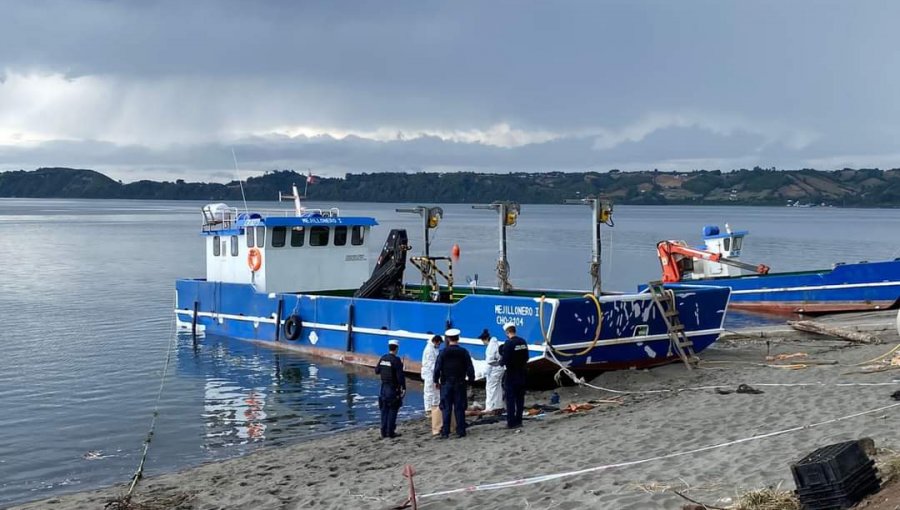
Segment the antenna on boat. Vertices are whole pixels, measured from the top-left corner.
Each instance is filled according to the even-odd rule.
[[[603,224],[613,227],[612,215],[613,209],[611,202],[602,199],[598,197],[589,197],[581,199],[569,199],[565,200],[565,204],[581,204],[591,206],[592,254],[590,272],[592,283],[592,291],[594,295],[598,296],[602,293],[601,278],[601,240],[600,229]]]
[[[234,149],[232,146],[231,150],[233,158],[235,170],[238,180],[243,202],[245,209],[245,213],[249,213],[245,195],[240,174],[238,169],[238,165]]]
[[[505,201],[496,201],[491,204],[485,205],[473,205],[472,209],[490,209],[498,212],[500,237],[499,246],[499,255],[497,267],[497,274],[500,292],[509,293],[513,288],[509,280],[509,273],[510,269],[507,257],[507,243],[506,228],[511,227],[516,225],[518,216],[521,211],[521,206],[517,202]]]
[[[298,217],[302,215],[305,210],[301,203],[301,197],[295,184],[292,184],[292,194],[290,195],[284,194],[280,192],[278,198],[279,202],[280,202],[286,199],[293,199],[295,209],[295,213]],[[302,197],[305,198],[305,195]]]

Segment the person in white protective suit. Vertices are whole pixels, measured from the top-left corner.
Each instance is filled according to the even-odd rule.
[[[433,379],[436,360],[439,353],[439,348],[443,340],[440,335],[435,335],[426,345],[423,352],[421,367],[422,365],[421,374],[422,378],[425,383],[423,395],[424,407],[426,415],[430,414],[433,407],[440,405],[440,396],[431,382]]]
[[[480,337],[486,346],[485,360],[486,364],[485,380],[486,396],[485,407],[484,412],[498,414],[505,408],[505,404],[502,386],[502,381],[505,368],[500,365],[500,343],[496,337],[489,337],[486,333]]]

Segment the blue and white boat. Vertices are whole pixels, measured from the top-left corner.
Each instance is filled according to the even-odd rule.
[[[663,281],[669,284],[699,285],[731,288],[730,308],[774,313],[813,314],[887,309],[897,306],[900,295],[900,259],[875,262],[839,263],[830,269],[777,273],[770,273],[768,266],[747,264],[739,259],[748,231],[732,231],[727,225],[724,233],[712,224],[703,229],[703,247],[691,248],[683,241],[662,241],[656,245],[663,272]]]
[[[499,202],[486,206],[499,212],[500,252],[497,288],[453,286],[452,257],[434,257],[429,252],[428,234],[442,221],[442,209],[422,206],[404,211],[422,215],[425,238],[423,255],[406,257],[410,249],[405,229],[391,231],[372,269],[369,253],[375,218],[342,216],[337,208],[323,210],[303,208],[294,189],[295,210],[271,212],[241,211],[222,203],[204,206],[201,234],[205,238],[206,278],[176,280],[175,314],[180,328],[199,334],[225,336],[371,367],[387,349],[388,339],[399,339],[406,369],[417,374],[425,341],[451,327],[461,329],[461,343],[478,360],[483,360],[485,347],[479,337],[484,331],[503,340],[502,325],[512,321],[529,344],[531,371],[556,370],[561,363],[577,371],[604,370],[657,365],[676,360],[678,350],[660,304],[649,293],[605,294],[600,292],[599,271],[600,242],[599,229],[612,210],[599,200],[590,199],[594,240],[594,291],[534,290],[513,289],[509,283],[505,228],[515,225],[520,210],[517,203]],[[691,351],[700,352],[714,342],[721,334],[730,291],[726,288],[674,290],[674,304]],[[410,263],[423,283],[407,283],[403,275]]]

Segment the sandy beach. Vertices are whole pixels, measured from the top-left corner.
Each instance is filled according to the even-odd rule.
[[[285,447],[266,448],[248,456],[142,480],[135,501],[178,501],[178,508],[206,509],[225,508],[287,509],[292,508],[390,508],[405,501],[409,484],[401,473],[407,463],[416,469],[415,483],[419,495],[660,457],[806,425],[819,423],[899,403],[890,397],[900,386],[900,370],[864,374],[857,364],[885,353],[898,342],[896,332],[884,331],[882,345],[850,345],[846,342],[800,337],[763,340],[727,339],[703,353],[701,368],[689,371],[680,363],[650,370],[609,372],[590,381],[597,386],[636,392],[661,389],[720,387],[653,393],[616,394],[572,385],[559,389],[562,406],[617,397],[622,403],[596,403],[594,408],[573,413],[549,412],[527,419],[524,428],[509,432],[502,423],[473,420],[468,438],[433,439],[425,419],[401,424],[402,438],[380,441],[376,427],[341,433]],[[740,491],[771,486],[793,489],[790,464],[822,445],[869,436],[881,451],[900,451],[900,406],[765,438],[750,440],[728,446],[501,489],[468,491],[419,499],[419,508],[613,508],[622,509],[679,508],[686,503],[674,490],[709,504],[728,506]],[[101,508],[125,489],[115,487],[61,496],[16,507],[23,509],[68,509]],[[766,366],[766,355],[805,353],[806,356],[778,362],[834,361],[838,364],[809,364],[790,368]],[[549,404],[551,391],[530,392],[525,404]],[[734,392],[743,383],[763,393]]]

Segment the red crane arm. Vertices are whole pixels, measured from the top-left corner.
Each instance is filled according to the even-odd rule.
[[[657,245],[658,254],[663,271],[663,282],[679,282],[682,278],[682,266],[680,262],[684,257],[700,259],[733,266],[760,274],[767,274],[771,268],[764,264],[753,265],[737,260],[724,257],[720,254],[688,247],[677,241],[660,241]]]

